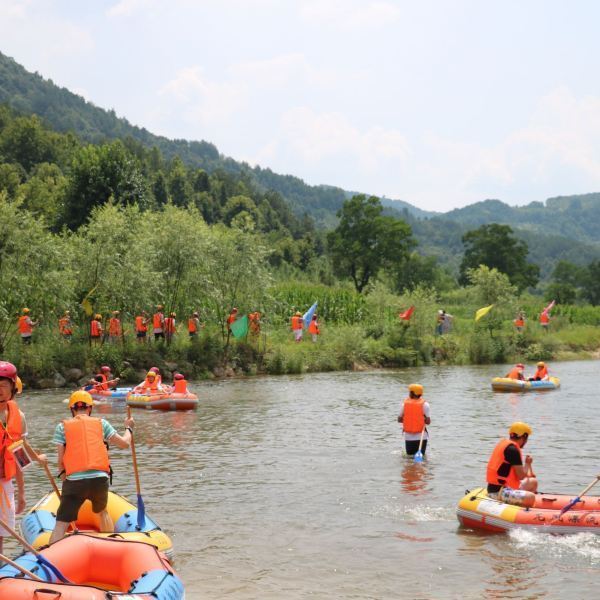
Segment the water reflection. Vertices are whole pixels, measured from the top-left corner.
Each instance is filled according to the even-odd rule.
[[[415,462],[412,457],[404,457],[401,473],[401,490],[412,495],[421,495],[428,490],[428,481],[431,477],[426,459],[422,462]]]

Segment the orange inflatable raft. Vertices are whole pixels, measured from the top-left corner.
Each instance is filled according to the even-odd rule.
[[[22,554],[15,562],[43,581],[37,581],[22,575],[17,568],[7,565],[0,569],[0,598],[9,600],[107,600],[111,599],[146,600],[179,600],[185,597],[183,584],[166,559],[157,549],[146,543],[94,537],[83,534],[75,534],[59,541],[42,551],[42,556],[62,573],[69,583],[60,583],[54,573],[31,553]]]
[[[467,493],[459,502],[457,509],[457,517],[461,525],[468,528],[485,530],[495,532],[503,532],[518,528],[532,529],[555,534],[566,534],[584,532],[600,533],[600,496],[583,496],[579,502],[561,516],[559,511],[576,497],[557,494],[535,494],[530,507],[519,506],[488,497],[486,488],[477,488]]]
[[[172,410],[180,411],[193,410],[197,408],[198,404],[198,398],[196,394],[190,393],[177,393],[169,391],[161,393],[146,395],[132,392],[127,397],[127,405],[133,408],[141,408],[167,411]]]

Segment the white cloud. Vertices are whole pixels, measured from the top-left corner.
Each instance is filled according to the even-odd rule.
[[[321,164],[330,161],[339,167],[340,163],[370,174],[376,173],[392,164],[400,168],[410,155],[408,142],[400,132],[375,126],[363,131],[357,128],[341,113],[317,113],[306,107],[297,107],[286,112],[281,119],[279,131],[275,139],[270,140],[259,152],[255,162],[271,161],[281,154],[294,156],[306,166]]]
[[[153,0],[119,0],[116,4],[112,5],[106,12],[108,17],[113,18],[129,17],[143,10],[147,9],[149,5],[153,4]]]
[[[301,5],[300,10],[301,17],[312,25],[323,26],[339,29],[362,29],[372,27],[385,27],[398,20],[402,14],[401,10],[392,2],[381,1],[331,0],[308,0]]]

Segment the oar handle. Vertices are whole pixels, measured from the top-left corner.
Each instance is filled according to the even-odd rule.
[[[130,443],[132,456],[132,460],[135,480],[136,486],[136,491],[138,495],[141,495],[141,488],[138,469],[136,453],[135,447],[134,436],[132,431],[130,431],[130,435],[131,439]],[[131,407],[127,406],[127,412],[128,418],[131,418]]]
[[[579,500],[583,495],[584,495],[593,487],[597,484],[600,479],[600,474],[598,474],[594,480],[578,495]]]
[[[32,572],[20,565],[4,555],[0,553],[0,559],[11,566],[15,568],[28,577],[35,581],[41,582],[45,582],[45,581]]]
[[[424,434],[426,429],[426,426],[424,426],[421,432],[419,445],[418,449],[418,453],[421,453],[422,446],[424,438]]]

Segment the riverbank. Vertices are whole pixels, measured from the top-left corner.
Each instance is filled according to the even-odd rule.
[[[433,364],[442,365],[497,364],[505,363],[587,359],[600,358],[600,328],[590,325],[573,325],[556,318],[549,333],[533,326],[522,333],[516,332],[509,323],[497,330],[474,325],[471,321],[456,316],[451,332],[441,336],[421,331],[418,326],[402,321],[368,325],[364,324],[325,326],[315,344],[307,333],[301,343],[296,343],[286,327],[263,331],[259,337],[242,341],[232,340],[226,346],[218,330],[205,329],[199,338],[191,341],[184,335],[177,336],[171,345],[149,343],[141,344],[127,337],[122,343],[91,346],[84,338],[66,342],[50,335],[42,336],[31,346],[12,344],[3,358],[16,364],[26,386],[39,389],[58,387],[76,387],[88,381],[100,365],[108,364],[124,384],[142,381],[149,367],[158,366],[167,382],[176,371],[191,379],[207,379],[264,374],[292,374],[385,368],[399,368]]]

